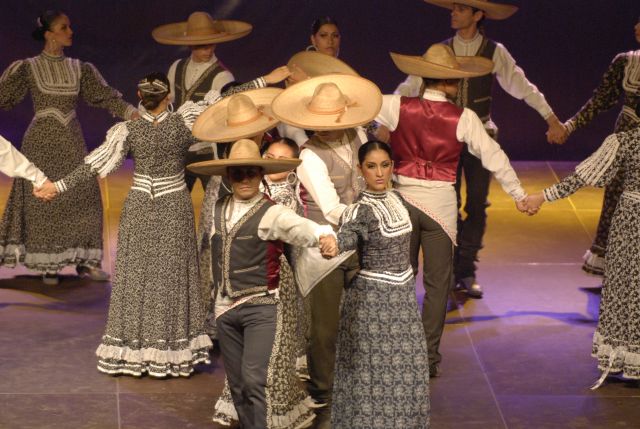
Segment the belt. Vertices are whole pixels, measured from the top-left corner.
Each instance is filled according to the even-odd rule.
[[[378,271],[360,270],[358,274],[361,277],[368,279],[390,284],[395,284],[399,285],[403,284],[412,279],[413,275],[413,271],[411,267],[410,267],[405,270],[406,271],[400,272]]]
[[[622,197],[630,199],[635,201],[640,202],[640,192],[630,191],[623,191],[622,196]]]
[[[144,192],[150,195],[152,199],[166,194],[176,192],[187,188],[184,178],[184,172],[180,172],[179,174],[173,176],[159,177],[153,177],[136,173],[134,173],[132,189]]]
[[[56,108],[50,107],[52,108],[47,108],[37,111],[34,116],[34,119],[39,118],[47,117],[51,117],[57,120],[66,127],[76,116],[76,110],[71,110],[65,114],[60,110]]]

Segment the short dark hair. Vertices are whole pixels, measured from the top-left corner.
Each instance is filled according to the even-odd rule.
[[[394,159],[393,158],[391,147],[387,144],[378,140],[369,140],[359,148],[358,153],[358,160],[360,165],[362,165],[368,154],[373,151],[378,150],[382,150],[388,153],[390,159]]]
[[[338,28],[339,28],[337,21],[333,19],[334,18],[328,16],[324,16],[324,17],[319,18],[314,21],[311,27],[311,35],[315,35],[323,25],[329,24],[334,25]]]
[[[424,89],[429,88],[435,86],[439,83],[442,82],[449,84],[455,84],[457,85],[459,83],[460,79],[442,79],[426,78],[422,78],[423,82]]]
[[[287,146],[291,149],[294,158],[299,158],[300,149],[297,143],[293,140],[284,136],[283,138],[271,141],[266,143],[261,147],[260,151],[261,155],[264,155],[271,145],[278,143],[283,144]]]
[[[46,10],[39,15],[36,21],[37,26],[32,32],[31,34],[34,39],[40,41],[44,41],[45,39],[44,35],[46,32],[51,30],[51,27],[56,19],[66,14],[61,11],[57,10]]]

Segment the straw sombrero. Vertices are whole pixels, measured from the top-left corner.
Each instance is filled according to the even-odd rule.
[[[274,99],[271,107],[274,114],[280,121],[302,129],[315,130],[329,130],[346,129],[365,124],[374,119],[379,112],[382,104],[382,96],[378,87],[372,82],[361,77],[342,74],[329,74],[305,80],[289,87]]]
[[[344,62],[333,56],[314,51],[303,51],[297,53],[291,57],[287,64],[288,68],[292,71],[296,65],[310,77],[313,77],[327,74],[336,73],[346,74],[354,76],[359,76],[357,72]]]
[[[488,0],[424,0],[425,2],[449,9],[453,9],[454,3],[459,4],[466,5],[483,11],[486,18],[494,20],[503,20],[508,18],[514,14],[518,10],[517,6],[506,4],[495,3]]]
[[[170,45],[201,45],[216,44],[233,40],[243,37],[250,33],[252,29],[252,25],[243,21],[227,20],[214,20],[207,12],[194,12],[189,17],[187,21],[168,24],[157,27],[152,31],[152,36],[158,43]]]
[[[390,53],[393,61],[398,68],[405,73],[411,75],[434,79],[453,79],[477,77],[491,73],[493,69],[493,62],[487,58],[476,56],[455,56],[453,51],[449,46],[442,44],[434,44],[427,50],[423,56],[411,56],[394,53]]]
[[[275,159],[267,159],[261,157],[258,146],[254,141],[246,139],[241,139],[232,144],[228,159],[209,160],[190,164],[186,167],[191,171],[200,175],[208,175],[225,176],[227,172],[227,167],[246,166],[257,166],[264,168],[264,174],[271,174],[289,171],[296,168],[302,162],[299,158],[285,159],[281,158]]]
[[[275,97],[284,90],[279,88],[261,88],[240,93],[224,98],[211,106],[200,115],[195,122],[192,131],[194,137],[207,142],[228,142],[257,135],[277,126],[278,122],[271,111],[270,105]]]

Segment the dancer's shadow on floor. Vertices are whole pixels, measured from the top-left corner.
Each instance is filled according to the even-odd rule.
[[[490,315],[448,318],[445,324],[456,324],[474,322],[480,322],[512,317],[533,316],[539,316],[551,318],[572,325],[596,325],[598,318],[598,312],[600,301],[601,287],[581,287],[579,289],[587,293],[587,298],[586,315],[573,312],[567,313],[549,312],[532,310],[528,311],[509,311],[503,314],[497,315]],[[477,300],[471,297],[463,290],[454,290],[450,294],[447,306],[447,312],[455,311],[463,307],[468,300]]]
[[[49,310],[79,312],[104,312],[108,307],[111,286],[110,282],[96,282],[89,279],[70,275],[60,275],[60,284],[53,286],[44,284],[40,275],[19,275],[8,279],[0,279],[0,292],[4,290],[10,290],[30,295],[23,300],[19,299],[0,299],[0,309],[12,306],[19,306],[37,308]]]

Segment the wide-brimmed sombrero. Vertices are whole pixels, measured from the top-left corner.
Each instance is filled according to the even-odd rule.
[[[477,77],[491,73],[493,69],[493,62],[487,58],[476,56],[455,56],[453,51],[449,46],[442,44],[434,44],[421,56],[411,56],[394,53],[390,53],[392,60],[399,69],[405,73],[411,75],[434,79],[453,79]]]
[[[279,122],[272,113],[270,105],[275,97],[284,90],[279,88],[261,88],[240,93],[224,98],[208,108],[195,121],[192,132],[195,137],[206,142],[229,142],[257,135],[277,126]]]
[[[494,20],[503,20],[508,18],[514,14],[518,9],[518,7],[513,5],[496,3],[486,0],[424,0],[425,2],[449,9],[453,9],[453,4],[460,4],[469,6],[483,11],[486,18]]]
[[[303,51],[297,53],[291,57],[287,64],[289,70],[294,70],[295,66],[299,67],[308,77],[313,77],[328,74],[337,73],[358,76],[356,71],[344,62],[333,56],[314,51]]]
[[[258,146],[254,141],[246,139],[242,139],[235,142],[230,149],[229,157],[225,159],[211,160],[194,163],[187,166],[190,171],[200,175],[207,175],[226,176],[228,167],[253,166],[257,166],[263,168],[265,174],[273,174],[293,170],[303,161],[297,158],[288,159],[282,158],[275,159],[271,158],[263,158],[260,154]]]
[[[365,124],[374,119],[379,112],[382,104],[382,95],[378,87],[372,82],[361,77],[342,74],[329,74],[305,80],[289,87],[274,99],[271,107],[274,114],[280,121],[302,129],[315,130],[329,130],[346,129]]]
[[[189,17],[187,21],[168,24],[157,27],[152,31],[152,36],[158,43],[172,45],[184,45],[188,46],[201,45],[216,44],[238,39],[247,35],[252,31],[252,25],[246,22],[233,20],[214,20],[207,12],[194,12]]]

